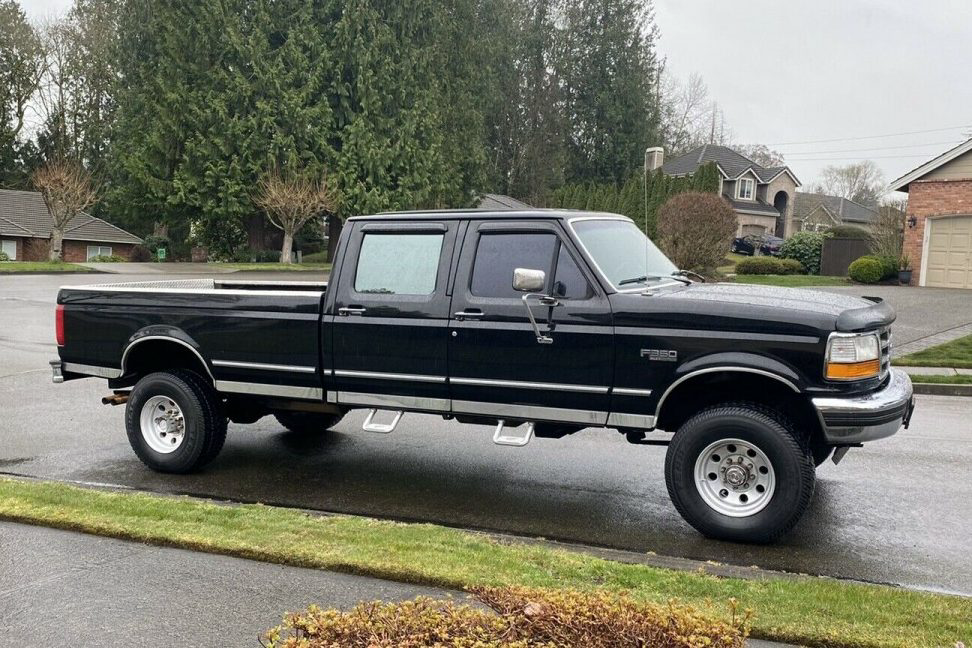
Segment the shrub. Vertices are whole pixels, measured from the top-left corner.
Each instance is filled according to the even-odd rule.
[[[87,260],[89,262],[108,263],[123,262],[126,260],[122,257],[117,255],[111,254],[113,255],[99,255]]]
[[[736,265],[735,269],[738,274],[767,275],[783,274],[783,267],[782,260],[772,257],[753,257],[739,261]]]
[[[884,269],[880,261],[876,258],[872,256],[865,256],[856,260],[850,264],[848,271],[850,278],[856,282],[869,284],[879,282],[884,276]]]
[[[838,225],[827,230],[827,234],[834,238],[865,239],[871,239],[871,233],[867,230],[861,227],[852,225]]]
[[[899,269],[899,259],[895,257],[872,255],[865,255],[860,259],[867,259],[875,261],[881,266],[881,279],[888,279],[894,277],[896,277]]]
[[[828,234],[815,232],[804,231],[796,233],[784,242],[780,251],[780,257],[794,259],[800,262],[808,274],[814,275],[819,274],[821,253],[824,240],[828,238]]]
[[[725,200],[718,195],[698,192],[689,192],[673,196],[659,209],[657,229],[659,246],[679,268],[703,274],[711,274],[722,261],[738,226],[736,215]]]
[[[152,261],[154,258],[152,253],[148,248],[143,245],[135,245],[132,251],[131,260],[137,262],[145,262]]]
[[[361,603],[348,612],[325,610],[313,606],[304,613],[287,615],[283,625],[268,631],[263,644],[269,648],[312,648],[390,646],[413,648],[433,645],[460,648],[535,648],[561,646],[579,646],[605,648],[644,646],[655,648],[684,648],[703,645],[713,648],[741,648],[746,640],[748,617],[738,618],[734,601],[728,623],[712,619],[690,608],[672,602],[667,605],[635,602],[623,594],[512,587],[475,589],[474,594],[496,614],[451,601],[439,602],[424,598],[397,604]]]
[[[10,261],[9,256],[5,253],[1,251],[0,252],[0,262],[5,262]]]
[[[799,260],[790,258],[777,259],[781,263],[782,269],[781,274],[788,275],[806,274],[806,270],[803,264]]]

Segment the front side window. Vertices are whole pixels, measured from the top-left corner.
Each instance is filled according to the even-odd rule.
[[[658,282],[671,277],[678,269],[632,221],[617,219],[591,219],[573,221],[571,226],[588,255],[604,276],[615,288],[620,290],[642,288],[644,284]]]
[[[112,256],[113,252],[111,246],[94,246],[91,245],[87,246],[86,259],[89,261],[100,256]]]
[[[15,240],[3,240],[0,244],[0,250],[6,255],[9,260],[14,261],[16,260],[16,252],[17,246]]]
[[[521,297],[519,293],[512,288],[513,271],[518,268],[541,270],[549,274],[559,240],[554,234],[540,233],[498,233],[480,235],[470,286],[471,294],[481,297]]]
[[[561,244],[554,277],[553,296],[566,299],[587,299],[593,296],[593,291],[588,281],[566,248]]]
[[[737,198],[745,200],[752,200],[754,195],[754,190],[755,184],[754,180],[747,178],[743,178],[737,181]]]
[[[420,234],[377,233],[365,235],[360,248],[353,290],[359,293],[409,295],[428,295],[433,293],[435,288],[444,234]]]

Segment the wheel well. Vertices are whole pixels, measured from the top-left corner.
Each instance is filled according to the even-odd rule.
[[[689,418],[703,409],[720,403],[744,401],[756,403],[780,412],[811,438],[822,438],[821,422],[807,396],[795,392],[785,383],[767,376],[745,372],[718,372],[696,376],[678,385],[665,398],[655,427],[674,432]]]
[[[124,376],[119,380],[132,384],[145,375],[157,371],[177,369],[185,369],[193,371],[209,381],[213,379],[207,367],[196,352],[182,342],[163,340],[152,340],[132,345],[123,359],[123,366]]]

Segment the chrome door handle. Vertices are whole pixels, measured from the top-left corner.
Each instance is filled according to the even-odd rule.
[[[355,306],[353,307],[343,307],[339,308],[338,312],[340,316],[360,315],[364,313],[367,309],[363,307]]]
[[[472,318],[479,318],[484,317],[485,313],[478,311],[460,311],[453,314],[458,320],[462,320]]]

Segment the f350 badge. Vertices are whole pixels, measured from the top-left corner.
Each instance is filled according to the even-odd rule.
[[[673,362],[677,361],[677,350],[653,349],[640,349],[640,355],[642,358],[646,358],[650,361]]]

